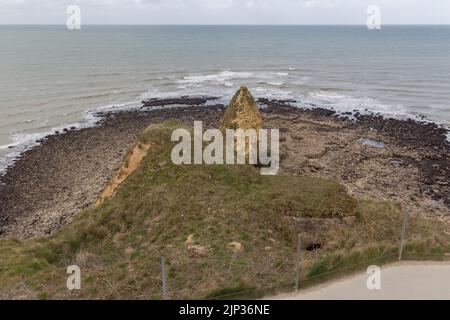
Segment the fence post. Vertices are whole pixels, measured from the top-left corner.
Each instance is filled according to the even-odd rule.
[[[165,261],[163,257],[161,257],[161,262],[162,280],[162,287],[163,299],[166,300],[167,300],[167,293],[166,276]]]
[[[402,228],[401,232],[401,236],[399,252],[398,260],[400,261],[402,258],[404,244],[407,221],[407,218],[408,214],[406,208],[404,211]]]
[[[296,264],[296,271],[295,286],[295,290],[298,291],[299,287],[300,270],[301,246],[301,239],[300,235],[298,235],[297,241],[297,245]]]

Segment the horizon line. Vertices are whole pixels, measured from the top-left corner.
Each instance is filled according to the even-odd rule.
[[[98,23],[86,23],[81,26],[362,26],[366,27],[366,24],[301,24],[120,24],[104,23],[106,24]],[[65,23],[56,24],[30,23],[25,24],[21,23],[0,23],[0,26],[66,26]],[[382,24],[382,28],[384,26],[450,26],[450,23],[442,24],[423,23],[407,24],[395,23],[389,24],[385,23],[387,24]]]

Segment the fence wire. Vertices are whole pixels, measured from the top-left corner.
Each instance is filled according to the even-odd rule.
[[[212,294],[203,299],[208,300],[233,299],[263,297],[263,295],[295,292],[297,288],[302,289],[319,283],[339,274],[352,271],[356,272],[377,262],[389,263],[401,260],[427,259],[434,260],[450,260],[450,251],[434,252],[421,252],[421,246],[413,246],[420,238],[409,225],[411,222],[406,212],[399,227],[398,246],[385,249],[380,251],[381,255],[352,263],[345,261],[339,261],[330,268],[321,272],[312,273],[312,266],[325,258],[330,257],[331,253],[319,254],[320,248],[315,252],[308,252],[299,247],[281,261],[270,261],[264,269],[256,271],[255,266],[255,259],[261,259],[261,257],[248,257],[247,264],[240,261],[235,255],[228,262],[222,259],[208,258],[206,263],[202,261],[194,262],[188,259],[177,265],[173,265],[182,276],[181,278],[171,279],[170,265],[168,271],[167,287],[169,298],[179,299],[187,296],[193,298],[187,293],[196,291],[201,284],[203,279],[193,279],[187,282],[184,274],[188,277],[193,268],[203,268],[202,273],[214,275],[214,266],[221,266],[227,271],[222,276],[226,279],[225,283],[238,278],[242,274],[253,274],[254,278],[266,280],[269,284],[277,275],[280,279],[276,284],[251,288],[245,288],[228,293],[220,293]],[[172,290],[183,287],[185,294],[179,294]],[[301,269],[297,273],[297,267]],[[344,265],[339,267],[339,263]],[[223,264],[227,265],[226,269]]]

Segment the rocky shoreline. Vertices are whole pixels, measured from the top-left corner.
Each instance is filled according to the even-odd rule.
[[[352,193],[359,197],[378,198],[400,202],[414,213],[447,219],[450,215],[450,146],[446,138],[446,129],[432,123],[404,120],[386,119],[377,115],[352,114],[353,120],[329,110],[320,108],[300,109],[292,106],[290,101],[258,99],[265,127],[279,128],[281,133],[282,151],[281,174],[300,175],[315,175],[337,180],[346,185]],[[174,118],[190,125],[195,120],[204,121],[204,127],[218,127],[225,109],[224,105],[214,103],[216,97],[180,98],[170,99],[151,99],[143,102],[141,109],[98,114],[102,117],[95,127],[73,130],[68,128],[61,133],[48,136],[40,141],[39,145],[23,153],[0,179],[0,238],[24,238],[49,235],[61,228],[80,210],[94,204],[97,197],[119,168],[124,157],[139,135],[150,124]]]
[[[338,125],[342,129],[353,131],[356,135],[358,140],[371,137],[376,141],[383,141],[387,146],[381,150],[387,151],[388,156],[397,168],[405,167],[416,168],[419,174],[418,178],[421,191],[437,201],[441,201],[450,208],[450,144],[446,137],[447,129],[434,123],[425,121],[403,120],[388,118],[373,114],[363,115],[357,113],[350,115],[356,119],[352,121],[345,115],[340,115],[327,109],[317,108],[304,110],[293,107],[287,101],[263,101],[268,108],[266,113],[282,114],[288,116],[299,115],[294,121],[310,118],[323,121],[326,127],[328,122]]]

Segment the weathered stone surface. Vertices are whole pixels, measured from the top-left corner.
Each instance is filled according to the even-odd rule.
[[[262,119],[255,101],[248,88],[242,86],[236,93],[232,99],[228,107],[225,112],[223,122],[221,128],[222,131],[226,129],[244,129],[242,130],[253,129],[258,130],[262,128]]]

